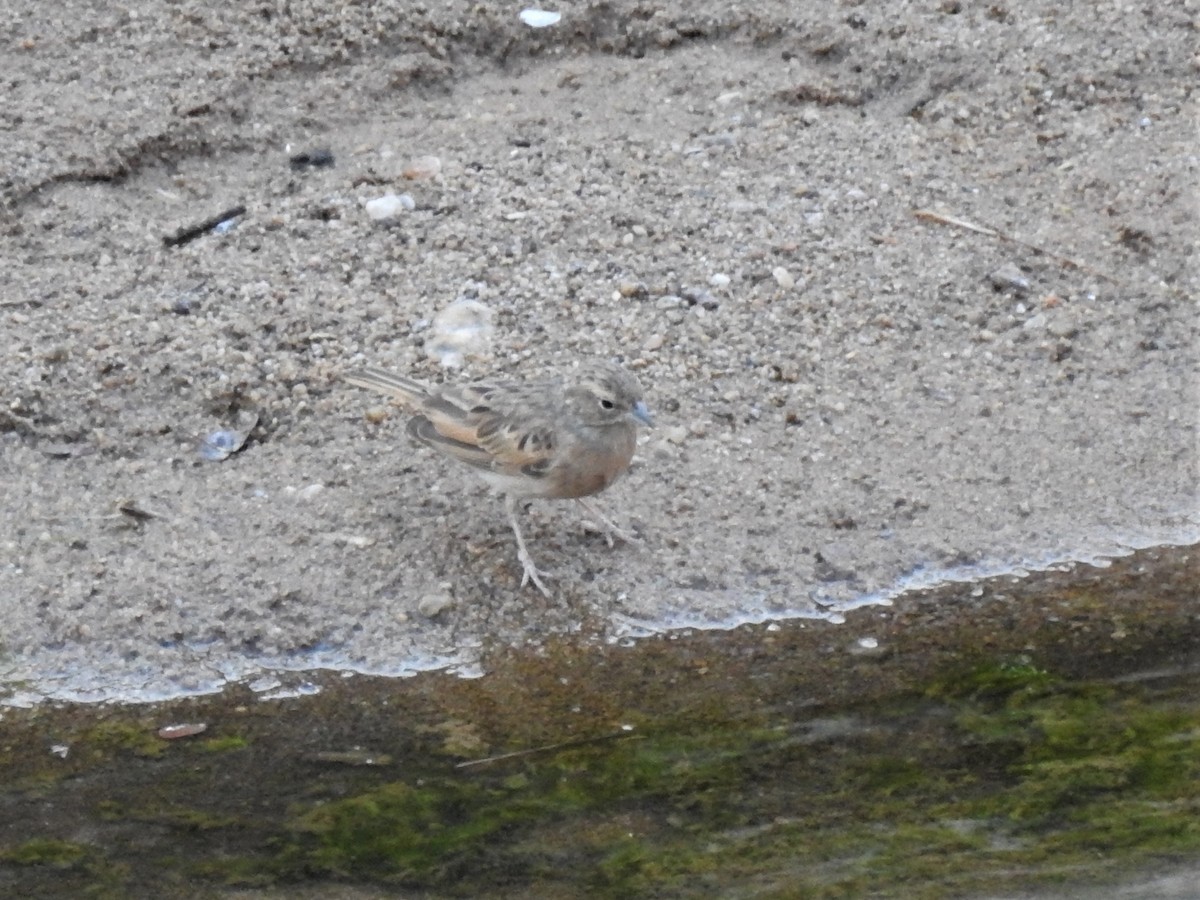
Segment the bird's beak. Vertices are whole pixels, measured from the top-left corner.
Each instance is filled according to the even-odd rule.
[[[640,422],[648,427],[654,427],[654,419],[647,406],[643,401],[639,401],[634,404],[632,411],[633,416]]]

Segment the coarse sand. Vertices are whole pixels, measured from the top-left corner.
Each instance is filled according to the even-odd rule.
[[[472,670],[482,646],[575,631],[606,641],[669,628],[809,615],[829,618],[911,584],[1122,553],[1127,547],[1197,540],[1197,106],[1196,3],[1094,3],[564,3],[559,25],[532,30],[504,3],[137,2],[121,6],[16,0],[0,26],[0,699],[169,697],[288,667],[400,672],[445,664]],[[338,380],[343,370],[368,363],[423,378],[529,377],[591,357],[619,359],[639,373],[657,418],[630,473],[601,499],[646,545],[608,547],[569,504],[534,503],[524,515],[532,553],[553,574],[554,601],[524,589],[501,502],[454,464],[408,442],[399,411]],[[491,346],[462,370],[446,370],[425,352],[431,319],[463,297],[491,309]],[[202,436],[250,423],[246,445],[220,462],[202,458]],[[229,224],[168,246],[164,238],[242,205]],[[391,193],[411,196],[388,221],[372,220],[363,204]]]

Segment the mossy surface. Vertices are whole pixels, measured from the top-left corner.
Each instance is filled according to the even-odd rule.
[[[21,896],[210,896],[249,887],[286,897],[298,890],[414,891],[428,897],[957,897],[1110,881],[1143,865],[1200,860],[1200,676],[1195,567],[1183,551],[1142,557],[1102,573],[996,586],[963,615],[945,616],[962,591],[900,602],[880,629],[877,609],[838,627],[802,625],[657,641],[618,651],[564,641],[535,654],[498,653],[488,677],[470,682],[437,675],[403,681],[329,678],[319,696],[258,703],[246,692],[127,711],[74,707],[12,712],[0,722],[5,777],[0,792],[0,882]],[[179,721],[208,723],[202,736],[167,741],[157,728]],[[849,639],[869,623],[887,651],[864,657]],[[1054,611],[1037,627],[1013,628],[1014,610],[1034,622],[1038,608]],[[1119,640],[1101,638],[1116,613],[1122,618]],[[1130,605],[1131,584],[1144,589]]]
[[[225,753],[231,751],[245,749],[249,744],[249,740],[243,735],[226,735],[212,738],[199,742],[198,747],[205,752],[218,753]]]
[[[74,864],[87,855],[87,848],[71,842],[41,838],[35,838],[20,844],[0,850],[0,860],[19,865],[41,865],[68,866]]]

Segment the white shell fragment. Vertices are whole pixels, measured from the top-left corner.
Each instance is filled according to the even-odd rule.
[[[530,8],[521,11],[519,17],[522,22],[532,28],[542,28],[551,26],[557,24],[561,19],[561,13]]]
[[[368,215],[373,221],[386,221],[396,218],[406,211],[415,210],[415,202],[411,196],[407,194],[396,195],[391,193],[365,202],[365,208]]]
[[[490,351],[494,331],[492,323],[493,311],[483,303],[470,299],[460,299],[439,312],[432,322],[429,334],[425,342],[425,350],[428,356],[447,368],[461,368],[467,356],[484,357]]]
[[[245,411],[238,415],[237,427],[233,429],[218,429],[199,438],[199,453],[202,458],[209,461],[222,461],[242,449],[254,427],[258,424],[259,418],[257,413]]]
[[[202,438],[200,448],[200,455],[205,459],[211,461],[222,461],[240,449],[244,444],[246,439],[245,435],[233,430],[218,430],[209,433]]]

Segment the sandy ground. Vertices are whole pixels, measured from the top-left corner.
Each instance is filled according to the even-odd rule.
[[[1,25],[0,182],[0,695],[154,696],[205,689],[267,668],[328,666],[388,673],[474,657],[481,645],[582,628],[608,639],[669,626],[838,611],[909,582],[1120,552],[1123,546],[1196,540],[1196,346],[1197,4],[760,3],[569,4],[559,26],[534,32],[503,4],[208,4],[151,0],[116,8],[19,0]],[[640,374],[659,419],[630,474],[604,498],[647,542],[642,552],[583,530],[572,507],[536,503],[525,518],[535,558],[556,573],[554,601],[523,589],[501,503],[448,462],[408,444],[399,414],[378,421],[379,400],[338,382],[338,372],[367,362],[432,380],[497,373],[523,378],[586,356],[622,359]],[[430,319],[464,296],[494,310],[491,352],[448,373],[424,353]],[[258,421],[244,450],[219,463],[201,459],[197,438],[249,415]],[[168,248],[162,238],[239,203],[248,209],[231,230]],[[364,201],[406,191],[416,206],[388,225],[370,220]],[[406,181],[404,167],[426,154],[441,159],[439,180]],[[913,215],[924,208],[1000,231],[1018,242]],[[334,166],[292,169],[290,153],[330,149]]]

